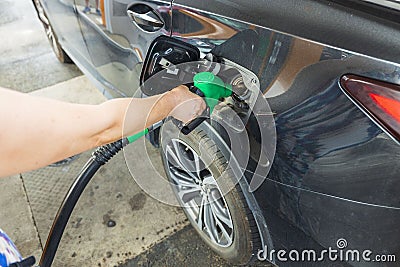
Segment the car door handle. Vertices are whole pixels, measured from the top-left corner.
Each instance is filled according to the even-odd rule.
[[[134,24],[135,24],[144,31],[153,32],[157,31],[164,27],[164,23],[162,19],[158,13],[150,7],[146,5],[144,10],[143,5],[144,4],[140,4],[140,8],[135,9],[135,5],[130,7],[127,11],[127,13],[130,18]]]

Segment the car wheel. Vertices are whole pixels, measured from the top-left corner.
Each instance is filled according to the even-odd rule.
[[[46,14],[45,10],[44,10],[40,0],[33,0],[35,8],[36,8],[38,16],[44,27],[46,35],[48,39],[53,51],[55,54],[58,60],[62,63],[73,63],[73,62],[63,49],[60,44],[58,40],[57,36],[54,31]]]
[[[174,192],[188,219],[205,243],[221,256],[235,264],[246,264],[253,260],[257,250],[261,247],[260,236],[253,216],[249,208],[239,185],[234,183],[235,179],[232,171],[228,166],[227,161],[212,140],[202,130],[196,130],[187,136],[181,135],[177,138],[170,137],[166,124],[161,134],[162,158],[167,175],[171,183]]]

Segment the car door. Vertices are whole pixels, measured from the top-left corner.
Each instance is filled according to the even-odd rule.
[[[126,96],[132,96],[138,87],[138,79],[146,52],[152,40],[161,35],[170,35],[170,17],[169,13],[170,7],[170,1],[154,0],[143,1],[125,0],[110,0],[88,1],[91,8],[90,12],[84,12],[86,2],[83,0],[75,0],[75,5],[81,27],[82,34],[89,52],[86,59],[93,64],[94,75],[102,84],[105,89],[104,93],[108,98]],[[96,11],[97,8],[100,12]]]

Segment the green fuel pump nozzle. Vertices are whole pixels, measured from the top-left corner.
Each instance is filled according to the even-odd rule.
[[[227,97],[232,95],[232,86],[224,83],[222,79],[210,72],[200,72],[195,75],[193,79],[193,87],[189,89],[195,93],[203,97],[207,105],[207,108],[202,115],[187,124],[183,126],[179,125],[178,126],[183,134],[187,135],[198,126],[212,114],[214,108],[218,103],[219,99]]]
[[[232,95],[232,86],[223,82],[222,79],[210,72],[202,72],[195,75],[193,79],[195,87],[199,89],[203,94],[205,98],[205,101],[210,109],[210,113],[212,113],[215,106],[220,98],[224,98]]]

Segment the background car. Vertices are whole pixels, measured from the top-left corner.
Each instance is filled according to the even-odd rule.
[[[399,255],[400,198],[398,192],[400,180],[400,100],[399,5],[396,1],[322,0],[241,1],[237,0],[210,1],[142,1],[126,0],[100,1],[100,15],[95,12],[84,13],[84,0],[67,0],[59,1],[33,0],[55,52],[61,62],[73,62],[79,66],[108,98],[132,96],[136,88],[159,70],[150,60],[162,55],[174,64],[197,60],[228,64],[250,78],[267,101],[274,128],[266,130],[277,149],[263,145],[261,136],[262,128],[256,119],[264,113],[255,111],[248,117],[242,130],[249,139],[249,156],[242,178],[228,194],[222,194],[223,187],[235,180],[234,168],[225,162],[241,155],[229,154],[237,141],[220,126],[225,123],[233,127],[234,122],[223,116],[220,121],[206,123],[191,135],[175,138],[154,132],[149,138],[153,145],[160,147],[167,175],[173,184],[178,199],[183,204],[192,203],[184,209],[193,226],[208,245],[225,258],[236,264],[246,264],[257,259],[258,252],[266,248],[270,251],[313,249],[318,252],[328,248],[370,250],[375,254]],[[261,168],[264,181],[256,191],[249,190],[249,185]],[[348,260],[335,262],[335,266],[366,266],[375,264]],[[189,196],[185,192],[187,186],[195,188],[200,182],[208,184],[210,191],[200,187]],[[275,256],[269,259],[280,266],[293,265]],[[239,102],[251,101],[243,97],[242,101],[230,103],[239,114],[243,108]],[[214,160],[205,168],[203,163],[212,156]],[[308,264],[320,266],[321,262],[312,262]],[[143,96],[150,93],[144,89]],[[345,246],[337,240],[346,241]],[[241,80],[232,79],[232,84]]]

